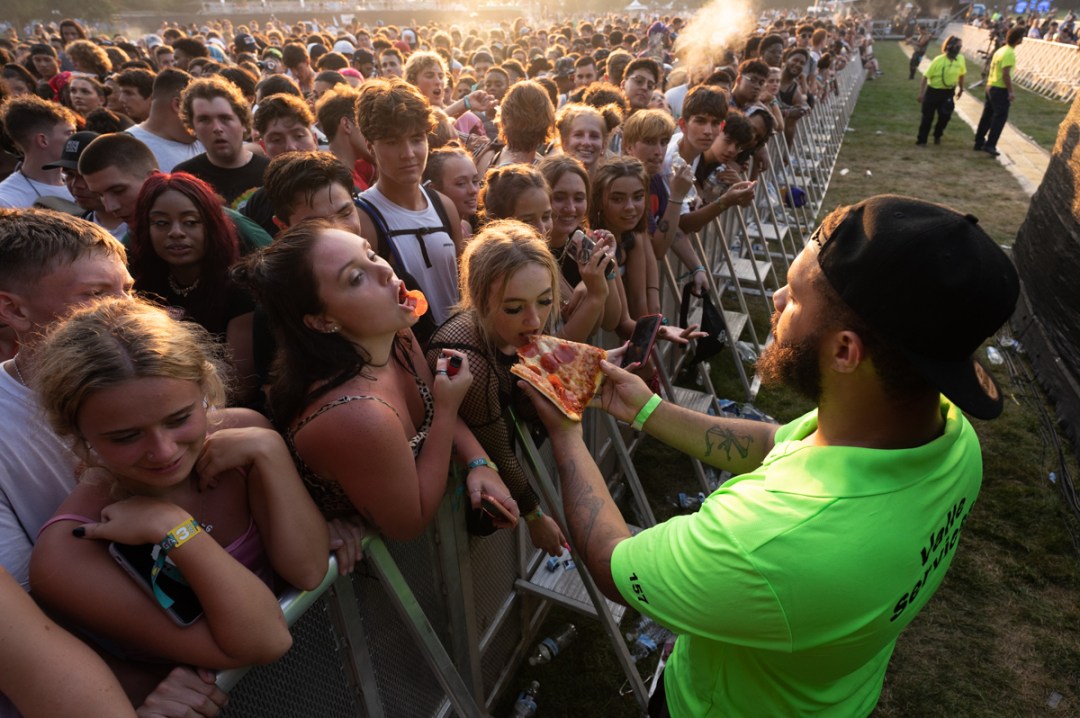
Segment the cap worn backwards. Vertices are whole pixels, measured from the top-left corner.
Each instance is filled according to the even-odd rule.
[[[832,212],[811,239],[821,248],[817,259],[825,277],[849,307],[883,337],[902,352],[920,374],[963,410],[980,419],[996,418],[1002,411],[1001,391],[987,370],[973,357],[980,345],[1011,317],[1019,294],[1019,279],[1015,268],[1006,253],[980,228],[975,217],[938,204],[896,195],[880,195]]]

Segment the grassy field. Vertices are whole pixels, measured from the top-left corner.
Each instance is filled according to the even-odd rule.
[[[967,523],[950,573],[935,598],[900,638],[887,675],[876,717],[1080,715],[1080,561],[1068,527],[1075,524],[1048,472],[1060,473],[1053,420],[1045,417],[1046,402],[1021,355],[1007,351],[1007,364],[994,369],[1008,401],[1003,416],[992,422],[974,422],[984,449],[984,489]],[[914,141],[919,116],[915,83],[907,80],[907,59],[895,43],[879,43],[875,48],[886,74],[864,87],[843,146],[825,206],[850,203],[876,193],[895,192],[947,203],[977,215],[988,232],[999,242],[1011,245],[1029,203],[1003,166],[971,151],[972,132],[962,121],[954,120],[942,146],[916,147]],[[597,623],[553,609],[545,626],[545,632],[570,619],[583,631],[578,643],[550,665],[522,669],[512,683],[514,692],[532,679],[540,681],[541,716],[635,716],[633,697],[619,695],[624,679]],[[643,445],[636,462],[661,520],[676,511],[669,500],[679,490],[697,490],[687,459],[655,442]],[[808,406],[784,391],[762,390],[755,405],[783,422],[800,415]],[[735,398],[739,390],[730,361],[724,354],[714,361],[718,393]],[[514,696],[510,695],[494,714],[509,715]],[[1078,476],[1075,458],[1066,459],[1071,476]]]

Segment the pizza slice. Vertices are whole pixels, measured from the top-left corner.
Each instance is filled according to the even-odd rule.
[[[547,335],[537,335],[527,344],[518,349],[519,362],[511,367],[512,372],[526,381],[546,396],[570,419],[580,421],[586,406],[599,388],[603,377],[599,362],[608,355],[605,350],[590,345],[573,342]]]

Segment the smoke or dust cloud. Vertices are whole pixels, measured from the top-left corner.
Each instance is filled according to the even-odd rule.
[[[692,72],[710,73],[712,69],[723,62],[725,51],[741,47],[757,25],[757,10],[752,0],[713,0],[709,4],[701,8],[679,35],[675,47],[675,51],[683,66]]]

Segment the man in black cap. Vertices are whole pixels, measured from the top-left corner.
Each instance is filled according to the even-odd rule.
[[[257,54],[259,47],[255,38],[250,33],[240,33],[235,36],[234,41],[234,54],[237,55],[244,53],[248,53]]]
[[[711,494],[696,513],[672,519],[631,536],[581,438],[580,425],[569,421],[535,391],[528,390],[548,429],[559,470],[567,525],[575,547],[607,597],[627,604],[680,634],[650,708],[650,715],[867,715],[875,708],[897,636],[934,594],[951,563],[962,527],[978,495],[983,471],[979,441],[963,412],[987,420],[1002,412],[1001,391],[974,353],[1012,315],[1020,284],[1012,262],[971,217],[938,205],[896,196],[878,196],[831,213],[790,268],[787,285],[775,293],[774,340],[757,365],[765,383],[785,383],[817,402],[819,408],[783,426],[700,414],[662,401],[639,378],[605,361],[600,403],[606,411],[674,447],[735,476]]]
[[[62,211],[67,211],[102,227],[118,240],[122,240],[128,231],[128,226],[123,219],[105,209],[100,195],[90,190],[83,176],[78,170],[78,160],[86,146],[99,135],[91,131],[82,131],[71,135],[65,144],[63,152],[59,160],[42,166],[46,170],[59,168],[66,187],[74,199],[76,207],[70,208],[60,205],[54,205],[41,201],[38,205]]]
[[[376,75],[375,68],[375,60],[374,56],[369,50],[363,49],[358,49],[352,54],[351,61],[351,66],[358,71],[359,71],[365,80],[370,79]]]
[[[574,80],[575,68],[574,59],[570,57],[561,57],[555,62],[554,71],[554,79],[557,85],[560,96],[565,96],[575,88]],[[561,103],[565,101],[561,99]]]

